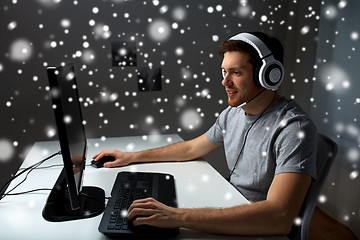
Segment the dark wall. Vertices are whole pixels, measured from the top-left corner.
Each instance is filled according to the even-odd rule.
[[[198,1],[101,1],[97,0],[77,1],[27,1],[2,1],[0,19],[0,66],[1,92],[0,97],[1,119],[0,148],[1,180],[8,179],[21,163],[34,142],[57,139],[55,124],[48,92],[46,66],[58,65],[65,62],[75,62],[76,71],[88,138],[134,135],[177,133],[185,139],[193,138],[205,132],[213,123],[218,113],[227,106],[225,93],[221,84],[220,64],[221,60],[217,53],[217,47],[220,42],[242,31],[263,31],[276,36],[284,43],[288,30],[289,9],[298,8],[298,4],[285,1],[250,1]],[[161,87],[139,88],[138,77],[139,68],[150,68],[161,71]],[[121,57],[127,57],[131,50],[137,61],[120,60],[120,66],[113,63],[120,59],[113,56],[112,47],[120,45],[127,42],[129,52],[114,51]]]

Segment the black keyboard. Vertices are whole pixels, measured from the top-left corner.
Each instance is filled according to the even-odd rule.
[[[133,172],[120,172],[117,176],[111,193],[111,197],[108,202],[99,226],[99,231],[106,235],[112,236],[135,237],[149,237],[153,236],[160,237],[174,236],[179,233],[179,229],[165,229],[147,226],[134,227],[127,219],[127,210],[134,200],[152,197],[167,205],[175,207],[177,206],[176,199],[174,177],[168,174]]]
[[[122,182],[117,194],[112,196],[115,200],[107,228],[109,230],[121,230],[119,229],[127,230],[129,229],[129,225],[127,217],[127,210],[130,206],[134,200],[139,199],[147,198],[152,196],[152,190],[153,178],[151,174],[132,174],[128,176],[128,179]]]

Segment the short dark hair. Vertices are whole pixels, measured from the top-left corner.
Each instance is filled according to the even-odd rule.
[[[237,51],[249,53],[250,57],[250,61],[254,66],[260,64],[261,60],[257,51],[250,45],[249,44],[239,40],[227,40],[220,43],[218,50],[219,56],[223,57],[225,52]],[[272,53],[275,59],[280,62],[283,63],[283,47],[280,41],[274,37],[270,37],[264,33],[260,32],[248,32],[251,34],[259,38],[269,49]]]

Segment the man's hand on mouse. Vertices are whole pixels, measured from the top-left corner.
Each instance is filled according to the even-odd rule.
[[[133,153],[119,151],[117,150],[103,150],[94,155],[93,158],[96,162],[97,161],[105,156],[111,156],[115,157],[115,160],[111,162],[108,162],[104,163],[104,167],[110,168],[115,167],[120,167],[128,165],[131,163],[131,154]]]

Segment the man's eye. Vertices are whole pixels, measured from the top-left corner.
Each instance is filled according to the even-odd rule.
[[[239,72],[233,72],[234,75],[239,76],[242,74]]]

